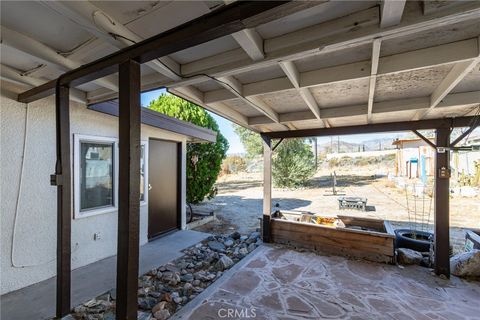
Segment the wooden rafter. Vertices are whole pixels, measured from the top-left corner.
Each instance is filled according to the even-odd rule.
[[[464,40],[417,50],[409,51],[382,57],[379,57],[378,62],[377,76],[388,75],[449,64],[453,62],[470,61],[478,56],[477,38],[472,39]],[[300,73],[293,72],[294,77],[276,78],[269,79],[243,85],[244,95],[247,97],[291,89],[296,87],[291,80],[297,78],[298,88],[310,88],[323,85],[334,82],[350,81],[360,79],[365,79],[371,77],[371,60],[357,62],[323,68]],[[205,101],[208,103],[233,99],[236,97],[223,88],[216,90],[205,92]]]
[[[380,54],[381,40],[376,38],[373,42],[372,47],[371,71],[369,83],[368,105],[367,120],[369,124],[372,119],[373,106],[375,91],[377,75],[379,63]]]
[[[69,72],[61,78],[62,84],[67,84],[71,86],[77,86],[116,72],[119,64],[129,59],[135,59],[141,64],[163,56],[237,32],[246,28],[252,28],[260,24],[273,20],[277,17],[272,11],[281,6],[284,12],[288,12],[292,9],[297,10],[295,3],[275,1],[267,2],[236,2],[180,26],[171,31],[165,32],[128,47]],[[19,95],[19,102],[31,102],[52,94],[55,86],[56,81],[51,81],[46,84],[23,93]],[[201,20],[206,23],[197,23]],[[262,14],[268,12],[270,14]],[[180,37],[182,41],[178,41]]]

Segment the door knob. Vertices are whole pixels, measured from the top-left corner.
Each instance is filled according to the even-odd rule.
[[[150,191],[152,188],[151,184],[148,184],[148,190]]]

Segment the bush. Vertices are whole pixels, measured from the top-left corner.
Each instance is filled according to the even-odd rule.
[[[247,166],[246,162],[244,158],[239,156],[228,156],[223,160],[221,168],[221,173],[222,175],[238,173],[239,172],[245,172],[247,167]]]
[[[274,185],[278,187],[283,187],[292,188],[304,185],[315,173],[314,155],[309,145],[306,144],[303,139],[289,139],[283,141],[275,151],[273,158],[273,167],[272,174]]]
[[[217,138],[216,143],[210,143],[200,144],[188,143],[186,157],[187,175],[187,201],[191,203],[197,203],[202,201],[206,197],[211,198],[215,196],[216,192],[214,185],[220,171],[222,161],[225,157],[228,149],[228,142],[220,132],[217,124],[213,117],[200,107],[192,103],[170,94],[162,94],[155,100],[151,102],[148,108],[167,115],[213,130],[217,132]]]

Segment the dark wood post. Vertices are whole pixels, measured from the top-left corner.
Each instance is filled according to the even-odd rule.
[[[446,127],[436,129],[436,144],[437,148],[436,152],[435,181],[435,203],[434,207],[435,217],[435,274],[450,277],[449,244],[449,181],[450,175],[449,154],[449,150],[442,148],[448,148],[450,144],[450,128]]]
[[[140,118],[141,114],[140,97],[140,64],[132,60],[128,60],[119,65],[119,175],[118,198],[118,232],[117,255],[117,285],[116,320],[137,319],[137,298],[139,263],[139,219],[140,197]]]
[[[55,174],[51,176],[51,184],[57,186],[57,252],[56,305],[56,317],[61,318],[69,314],[71,307],[71,207],[71,170],[70,147],[70,128],[69,105],[69,88],[65,86],[60,86],[57,82],[55,100],[56,106],[55,110],[56,114],[56,157],[57,155]]]
[[[264,167],[263,196],[263,227],[262,225],[263,233],[263,242],[270,242],[270,220],[272,200],[272,195],[271,197],[272,189],[272,147],[271,140],[267,135],[262,135],[263,145]]]

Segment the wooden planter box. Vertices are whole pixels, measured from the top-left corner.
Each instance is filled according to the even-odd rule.
[[[310,223],[299,222],[302,213],[281,212],[280,216],[277,214],[272,215],[270,226],[270,236],[272,242],[277,243],[291,245],[298,248],[303,248],[327,253],[344,255],[379,262],[390,263],[394,263],[394,241],[395,237],[393,229],[388,221],[374,219],[345,216],[337,216],[337,226],[318,225]]]

